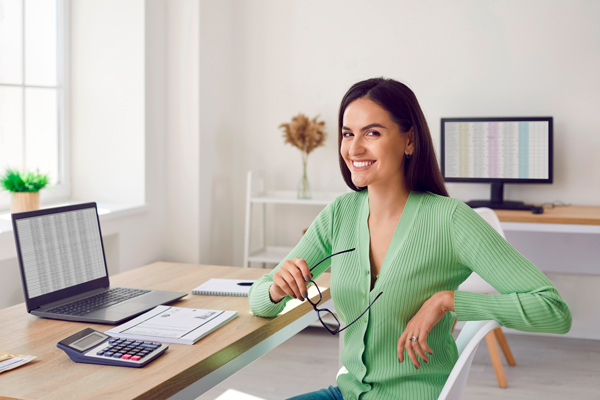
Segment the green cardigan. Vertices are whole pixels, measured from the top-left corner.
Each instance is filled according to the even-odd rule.
[[[305,259],[310,267],[329,254],[356,247],[356,251],[337,255],[313,270],[314,277],[318,276],[331,266],[331,293],[336,311],[343,326],[356,318],[379,293],[384,293],[360,320],[345,331],[341,360],[348,372],[338,376],[337,383],[346,399],[437,399],[458,357],[457,349],[451,331],[455,316],[461,321],[494,319],[506,327],[533,332],[567,333],[571,325],[571,316],[568,307],[548,278],[509,244],[475,212],[458,200],[429,193],[411,192],[372,291],[369,252],[370,247],[368,191],[345,194],[337,198],[322,211],[287,259],[298,257]],[[429,297],[442,290],[455,291],[455,313],[447,313],[431,331],[427,341],[434,355],[417,370],[408,358],[400,365],[397,356],[397,342],[409,321]],[[277,303],[271,301],[269,293],[273,274],[280,265],[253,285],[248,299],[254,315],[272,317],[282,311],[290,296]],[[456,291],[473,270],[499,291],[499,296]]]

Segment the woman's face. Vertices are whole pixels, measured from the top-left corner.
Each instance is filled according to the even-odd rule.
[[[340,152],[347,166],[351,173],[352,181],[357,187],[392,184],[404,181],[404,165],[405,153],[413,154],[413,134],[412,129],[404,134],[392,119],[387,110],[371,100],[364,98],[360,98],[349,104],[345,110],[343,117],[342,138]]]

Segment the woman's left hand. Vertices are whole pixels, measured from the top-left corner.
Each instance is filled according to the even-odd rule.
[[[421,367],[417,354],[426,364],[429,360],[425,353],[432,355],[433,353],[427,343],[427,336],[434,326],[440,321],[447,311],[454,311],[454,291],[442,291],[435,294],[425,301],[415,316],[409,322],[405,330],[399,338],[397,351],[398,359],[401,364],[404,360],[404,350],[406,350],[408,356],[417,369]],[[415,337],[418,339],[410,340]]]

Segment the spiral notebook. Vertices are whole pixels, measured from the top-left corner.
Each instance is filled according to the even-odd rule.
[[[213,278],[192,290],[192,294],[199,295],[209,295],[232,296],[248,296],[251,285],[255,282],[254,280],[234,279],[223,279]]]

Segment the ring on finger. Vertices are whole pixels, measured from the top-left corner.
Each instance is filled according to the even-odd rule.
[[[412,336],[409,338],[409,342],[410,341],[418,342],[418,337],[416,336]]]

